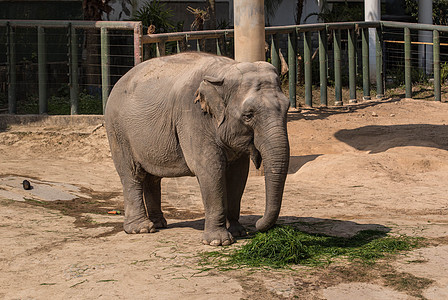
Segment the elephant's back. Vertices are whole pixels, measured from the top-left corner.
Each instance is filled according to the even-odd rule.
[[[134,67],[118,81],[132,81],[135,83],[145,82],[151,79],[172,79],[177,80],[212,69],[219,70],[225,66],[234,64],[236,62],[230,58],[218,56],[210,54],[198,52],[188,52],[174,55],[150,59]]]
[[[106,117],[111,114],[123,114],[130,111],[132,115],[139,112],[143,113],[147,110],[162,110],[171,109],[176,105],[184,105],[177,102],[190,101],[203,78],[204,74],[215,73],[237,62],[229,58],[204,53],[194,52],[188,52],[175,55],[151,59],[141,63],[133,68],[120,79],[115,85],[111,92],[107,102],[106,113]]]

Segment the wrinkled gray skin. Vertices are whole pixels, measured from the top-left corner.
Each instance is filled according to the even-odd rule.
[[[274,67],[266,62],[248,63],[238,63],[231,59],[200,53],[185,53],[149,60],[136,66],[120,79],[111,92],[105,112],[106,127],[113,160],[123,186],[125,211],[124,230],[128,233],[146,233],[168,226],[161,210],[161,177],[197,176],[205,209],[205,227],[202,242],[215,246],[232,244],[234,237],[246,235],[246,230],[238,221],[240,213],[240,203],[248,174],[250,157],[258,169],[263,159],[266,190],[266,203],[265,214],[256,224],[257,230],[264,231],[275,225],[281,206],[283,190],[289,162],[289,146],[286,127],[286,118],[289,102],[282,93],[278,76]]]

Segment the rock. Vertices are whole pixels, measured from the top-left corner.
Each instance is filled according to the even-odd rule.
[[[23,180],[23,183],[22,184],[24,189],[27,190],[31,190],[32,188],[32,187],[29,181],[27,180]]]

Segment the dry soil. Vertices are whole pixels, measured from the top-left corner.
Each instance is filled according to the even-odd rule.
[[[201,244],[201,231],[203,227],[203,206],[195,178],[163,179],[163,207],[169,224],[168,228],[153,234],[127,235],[122,230],[123,214],[111,215],[108,211],[123,209],[121,185],[109,153],[106,135],[100,118],[81,119],[62,125],[58,117],[19,124],[4,121],[0,129],[0,298],[7,299],[274,299],[292,298],[313,299],[448,299],[448,104],[409,99],[397,100],[390,99],[378,102],[373,101],[337,108],[290,110],[288,127],[291,149],[291,161],[279,223],[300,223],[303,230],[338,236],[351,236],[364,229],[379,229],[395,234],[427,237],[428,246],[370,266],[342,261],[318,268],[295,267],[291,270],[256,270],[242,269],[230,271],[202,270],[198,253],[216,249]],[[253,169],[243,197],[241,222],[250,230],[264,211],[264,178]],[[21,183],[26,179],[31,182],[32,190],[24,190]],[[245,240],[239,240],[233,247],[239,247]]]

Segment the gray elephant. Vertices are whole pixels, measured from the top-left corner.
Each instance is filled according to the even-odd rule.
[[[263,161],[265,175],[266,205],[264,216],[256,222],[256,228],[261,231],[267,230],[275,224],[280,211],[284,186],[289,162],[289,146],[286,125],[289,102],[281,91],[279,78],[274,67],[266,62],[240,63],[228,58],[201,53],[184,53],[176,55],[152,59],[136,66],[118,81],[111,92],[105,111],[105,123],[113,160],[123,186],[125,216],[124,229],[126,233],[140,233],[155,232],[157,228],[165,228],[167,224],[161,209],[161,177],[197,176],[205,210],[205,225],[202,242],[215,246],[232,244],[234,237],[245,235],[246,231],[239,221],[241,199],[247,180],[250,157],[258,169]]]

